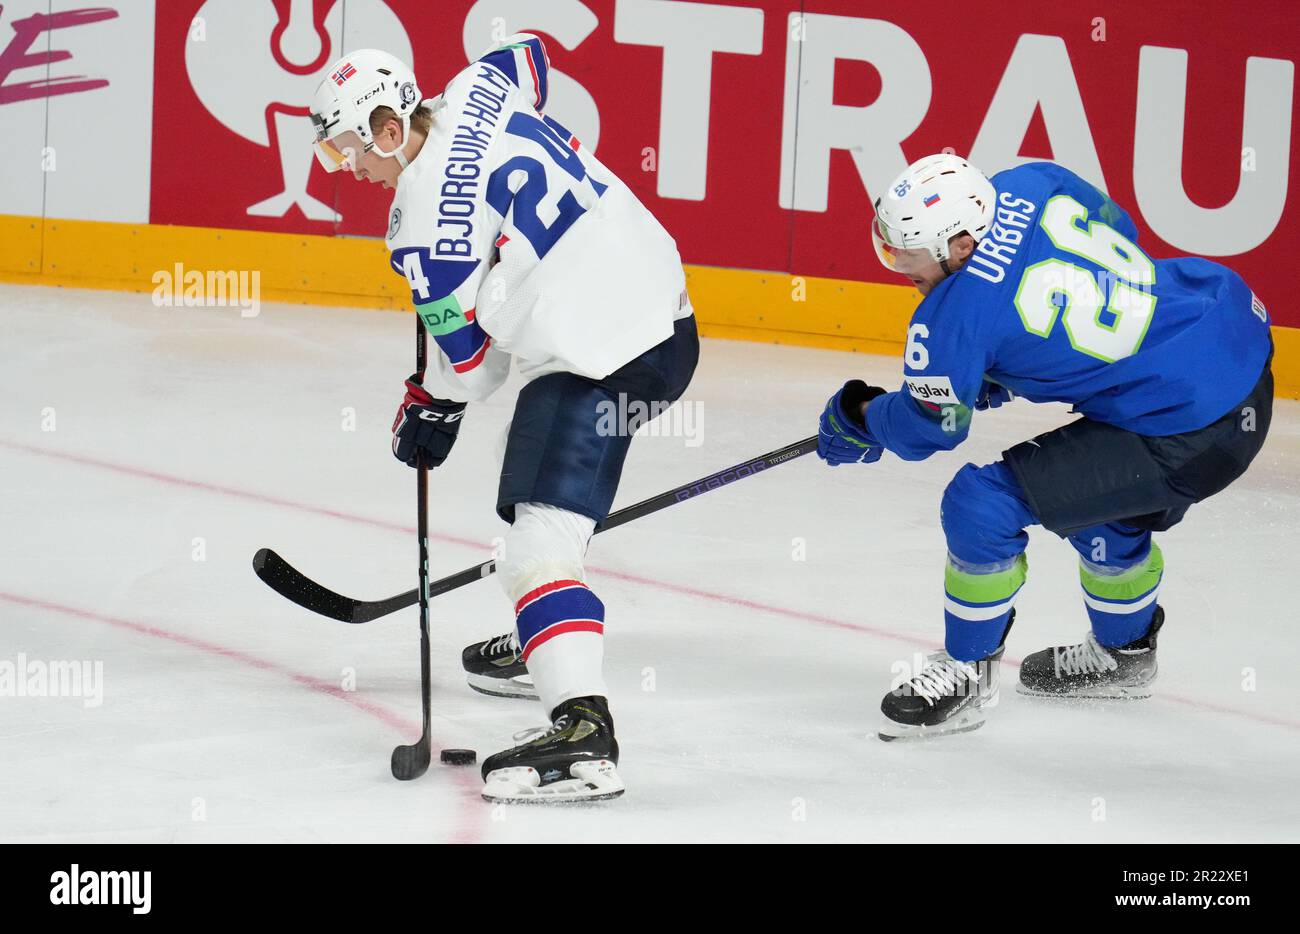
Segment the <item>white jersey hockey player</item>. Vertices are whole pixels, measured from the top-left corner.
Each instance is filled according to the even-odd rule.
[[[325,167],[395,190],[386,238],[393,270],[406,277],[417,313],[439,348],[425,373],[412,374],[393,428],[393,454],[412,467],[435,468],[448,456],[468,402],[484,400],[503,384],[513,358],[528,382],[518,397],[506,445],[497,502],[500,517],[512,523],[496,573],[515,611],[515,632],[465,649],[464,660],[473,686],[488,693],[540,697],[552,727],[483,762],[484,796],[490,800],[526,801],[613,797],[624,791],[617,769],[618,753],[602,672],[605,606],[586,584],[583,561],[590,537],[611,506],[631,438],[629,430],[611,431],[603,413],[639,402],[659,412],[683,393],[698,361],[698,340],[676,243],[624,184],[546,110],[549,79],[547,53],[539,37],[519,33],[490,50],[458,74],[439,97],[424,101],[411,68],[385,52],[360,49],[332,65],[311,106],[318,158]]]

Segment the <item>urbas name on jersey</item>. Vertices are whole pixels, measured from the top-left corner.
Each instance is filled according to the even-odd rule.
[[[541,39],[520,33],[461,72],[444,92],[425,146],[399,178],[387,239],[393,268],[407,279],[417,311],[442,352],[432,370],[449,397],[469,401],[485,398],[504,381],[513,355],[526,379],[561,370],[601,378],[670,335],[684,279],[675,243],[621,182],[560,122],[539,112],[548,99],[549,65]]]
[[[908,330],[903,389],[874,399],[866,414],[870,434],[903,459],[920,459],[958,445],[968,433],[972,408],[990,383],[1036,402],[1063,401],[1092,419],[1146,435],[1170,435],[1202,428],[1230,411],[1256,384],[1271,348],[1267,311],[1236,273],[1199,257],[1153,261],[1137,244],[1137,230],[1126,212],[1084,179],[1053,163],[1030,163],[993,176],[997,197],[995,221],[961,271],[940,283],[917,308]]]

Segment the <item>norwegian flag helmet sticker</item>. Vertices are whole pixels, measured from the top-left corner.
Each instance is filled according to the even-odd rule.
[[[331,76],[336,85],[341,86],[351,77],[356,74],[356,70],[350,63],[346,62]]]

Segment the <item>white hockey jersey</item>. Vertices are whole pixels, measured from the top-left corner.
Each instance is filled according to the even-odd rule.
[[[549,66],[541,39],[518,33],[459,73],[436,102],[433,127],[419,154],[399,176],[386,240],[393,269],[407,278],[416,309],[442,352],[432,355],[425,382],[431,393],[460,401],[482,401],[504,382],[513,356],[527,380],[559,370],[600,379],[672,335],[674,320],[691,314],[677,244],[632,192],[554,119],[540,115],[546,104]]]

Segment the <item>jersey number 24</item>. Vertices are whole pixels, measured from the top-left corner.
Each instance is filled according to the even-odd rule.
[[[540,219],[538,208],[549,192],[547,172],[541,162],[526,155],[516,155],[497,169],[489,179],[486,195],[488,203],[504,217],[513,205],[514,226],[531,244],[539,259],[543,259],[559,239],[586,210],[571,190],[565,190],[558,199],[555,220],[548,225]],[[570,187],[589,181],[597,199],[603,194],[607,187],[590,176],[578,152],[570,146],[573,136],[567,129],[549,117],[539,118],[523,112],[515,112],[506,127],[507,134],[533,142],[570,177]],[[511,175],[517,172],[524,172],[525,180],[516,192],[510,188]]]
[[[1047,202],[1039,224],[1059,251],[1077,256],[1101,267],[1099,273],[1056,257],[1033,264],[1024,271],[1013,302],[1027,331],[1048,338],[1059,316],[1074,349],[1109,363],[1135,354],[1146,336],[1156,306],[1154,264],[1134,243],[1101,221],[1086,222],[1088,210],[1077,200],[1067,195],[1057,195]]]

